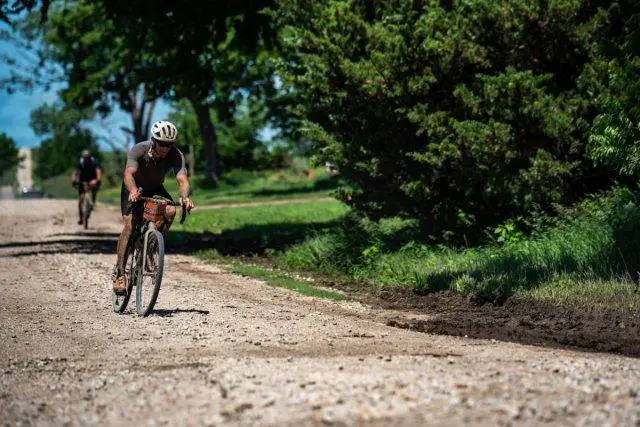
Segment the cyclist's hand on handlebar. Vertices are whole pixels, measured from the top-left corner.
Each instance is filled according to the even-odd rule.
[[[187,198],[182,198],[181,200],[183,208],[187,210],[189,212],[193,209],[194,205],[194,204],[191,199]]]
[[[136,190],[129,193],[128,200],[131,203],[133,203],[137,201],[141,194],[141,193],[140,189],[136,189]]]

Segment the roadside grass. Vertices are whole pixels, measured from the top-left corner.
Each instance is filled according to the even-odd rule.
[[[194,250],[212,248],[224,255],[264,254],[279,250],[283,250],[294,244],[302,242],[310,235],[335,226],[338,220],[349,209],[337,200],[316,200],[278,205],[262,205],[249,207],[194,210],[184,225],[176,224],[169,236],[170,241],[189,247]]]
[[[207,250],[196,253],[197,256],[205,261],[221,263],[227,267],[234,273],[262,280],[270,286],[280,287],[292,290],[306,296],[328,299],[338,301],[345,300],[346,296],[341,293],[315,287],[312,282],[295,277],[290,273],[260,266],[242,263],[229,258],[225,258],[221,256],[214,250]]]
[[[297,272],[317,272],[329,275],[341,281],[351,280],[371,285],[375,288],[409,287],[421,294],[443,291],[451,291],[468,295],[478,303],[501,304],[511,295],[563,305],[635,310],[640,307],[640,294],[634,281],[640,268],[640,210],[628,193],[615,192],[604,196],[593,198],[566,212],[554,225],[507,244],[493,244],[474,248],[460,249],[416,243],[413,238],[420,232],[414,221],[395,218],[375,222],[359,219],[344,205],[334,200],[196,211],[184,226],[176,226],[169,239],[194,251],[212,249],[223,256],[260,255],[281,270]]]
[[[78,195],[77,188],[72,187],[70,179],[71,173],[71,169],[66,173],[44,180],[38,181],[35,185],[40,187],[47,197],[58,198],[70,198],[77,199]]]
[[[375,223],[344,220],[340,226],[316,235],[275,255],[273,260],[280,268],[338,274],[379,287],[410,287],[423,294],[447,290],[470,295],[478,303],[502,304],[512,294],[523,298],[549,301],[561,305],[635,310],[640,307],[640,293],[634,281],[640,268],[640,210],[630,194],[619,191],[607,195],[591,199],[564,213],[564,217],[553,226],[511,243],[487,245],[475,248],[463,249],[422,245],[411,240],[416,231],[414,223],[397,219],[386,220]]]
[[[517,295],[527,300],[546,301],[557,305],[579,307],[586,309],[594,307],[607,310],[626,310],[637,313],[640,308],[640,295],[637,285],[627,276],[622,276],[617,279],[605,280],[596,278],[590,279],[581,279],[565,275],[543,282],[537,287],[519,291]]]

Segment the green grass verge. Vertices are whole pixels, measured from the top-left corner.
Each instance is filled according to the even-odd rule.
[[[328,200],[316,200],[300,203],[291,203],[280,205],[267,205],[237,208],[224,208],[212,210],[196,210],[183,225],[176,224],[169,237],[172,242],[195,248],[214,248],[224,255],[262,254],[285,249],[304,240],[310,235],[335,226],[338,220],[349,208],[334,199]]]
[[[78,199],[78,192],[76,188],[72,187],[70,178],[71,174],[71,169],[67,173],[41,181],[37,184],[48,197],[57,198],[69,198]]]
[[[318,234],[279,253],[275,261],[282,268],[340,274],[381,287],[405,286],[417,289],[424,293],[448,290],[472,295],[479,302],[502,303],[508,296],[515,295],[526,298],[580,306],[597,306],[615,309],[634,309],[640,306],[640,295],[633,280],[640,269],[640,209],[629,194],[615,192],[606,196],[586,201],[569,213],[554,226],[507,244],[498,244],[460,250],[418,244],[405,237],[411,235],[416,224],[396,219],[382,221],[378,223],[356,222]],[[398,237],[404,234],[404,243],[398,247]]]
[[[316,200],[275,205],[265,205],[231,208],[223,208],[212,210],[194,210],[187,221],[182,226],[176,225],[175,230],[179,230],[198,233],[203,232],[222,233],[242,230],[249,234],[253,234],[257,237],[269,232],[277,232],[279,227],[302,226],[312,227],[316,224],[328,223],[342,216],[348,209],[345,205],[336,200]]]
[[[215,250],[208,250],[196,253],[199,258],[209,262],[221,263],[225,265],[234,273],[263,280],[267,285],[281,287],[295,291],[306,296],[328,299],[339,301],[347,299],[344,294],[332,291],[315,288],[311,282],[295,278],[289,273],[248,264],[245,264],[221,257]]]
[[[184,226],[176,226],[169,238],[188,247],[200,249],[211,248],[226,256],[256,254],[268,256],[279,269],[291,271],[314,271],[329,274],[341,280],[352,279],[378,287],[410,287],[425,293],[447,290],[470,295],[479,302],[500,303],[512,295],[566,305],[620,309],[640,308],[640,296],[632,279],[640,269],[640,210],[626,194],[616,193],[587,201],[564,216],[556,225],[506,244],[496,244],[466,249],[418,244],[413,240],[419,231],[415,222],[395,218],[376,222],[357,219],[346,206],[334,200],[196,211]]]

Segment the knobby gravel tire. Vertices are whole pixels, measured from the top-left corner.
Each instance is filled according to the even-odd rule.
[[[145,265],[145,256],[140,256],[141,262],[136,284],[136,307],[138,315],[144,317],[150,314],[153,309],[157,299],[161,285],[164,265],[164,255],[165,251],[163,235],[158,230],[154,230],[148,234],[148,238],[146,252],[147,257],[152,256],[155,271],[151,272],[146,271],[148,266]]]

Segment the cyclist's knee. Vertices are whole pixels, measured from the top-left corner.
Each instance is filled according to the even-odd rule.
[[[165,212],[165,219],[170,222],[171,222],[174,220],[176,213],[176,208],[173,206],[167,206]]]

